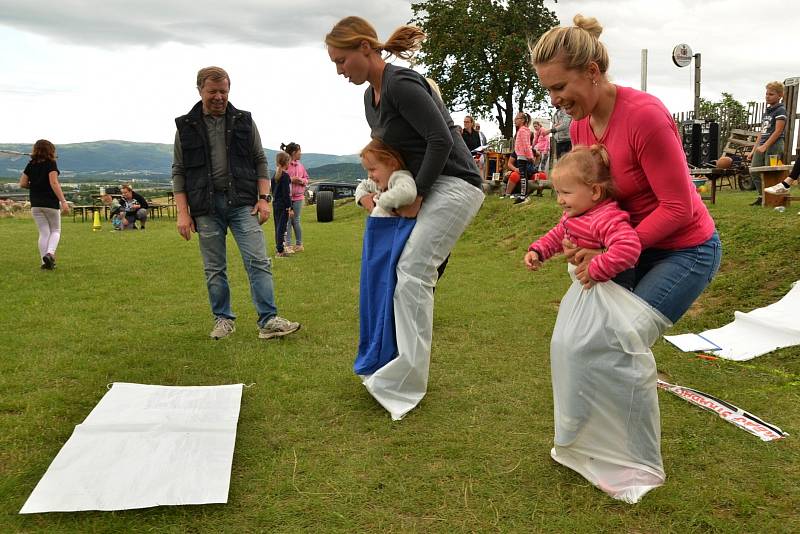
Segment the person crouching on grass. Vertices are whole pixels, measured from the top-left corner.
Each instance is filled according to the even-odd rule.
[[[544,261],[563,250],[563,239],[567,238],[580,247],[594,249],[604,249],[603,253],[592,258],[588,268],[577,275],[584,287],[589,288],[597,282],[612,280],[632,291],[635,280],[634,268],[641,251],[641,243],[635,231],[631,226],[629,214],[621,209],[613,198],[613,189],[607,150],[601,145],[578,146],[559,160],[552,172],[553,186],[558,196],[558,203],[565,210],[557,225],[545,235],[530,245],[524,261],[528,270],[538,270]]]

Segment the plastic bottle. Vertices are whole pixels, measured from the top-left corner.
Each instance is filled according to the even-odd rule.
[[[774,208],[774,210],[780,213],[786,212],[785,211],[786,208],[783,206],[778,206]]]

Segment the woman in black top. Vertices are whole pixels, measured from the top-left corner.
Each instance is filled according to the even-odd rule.
[[[373,137],[381,140],[400,154],[415,179],[418,195],[415,202],[396,210],[398,215],[418,219],[397,263],[397,281],[394,297],[394,309],[398,356],[365,380],[365,386],[395,419],[400,419],[418,404],[426,392],[429,366],[433,319],[433,290],[438,279],[437,271],[477,212],[483,200],[482,180],[474,160],[440,98],[435,97],[430,85],[423,76],[413,70],[386,63],[383,54],[410,60],[425,35],[414,26],[402,26],[384,43],[378,41],[376,31],[370,23],[360,17],[347,17],[336,24],[325,39],[330,59],[335,63],[337,71],[355,85],[369,84],[364,95],[365,115]],[[359,203],[370,212],[375,205],[368,194]]]
[[[22,188],[30,189],[31,212],[39,230],[38,248],[41,259],[41,268],[51,270],[55,268],[55,256],[61,233],[61,210],[68,212],[69,208],[58,180],[59,171],[56,164],[56,150],[54,145],[49,141],[43,139],[37,141],[32,149],[31,159],[21,176],[19,184]]]

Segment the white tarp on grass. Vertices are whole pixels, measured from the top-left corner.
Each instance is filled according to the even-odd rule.
[[[194,386],[184,387],[115,383],[83,422],[75,427],[74,432],[53,461],[21,510],[22,514],[43,512],[95,510],[108,511],[168,505],[227,503],[233,454],[241,400],[242,384],[215,386]]]
[[[699,334],[686,334],[678,336],[664,336],[665,339],[685,351],[695,351],[700,350],[728,360],[745,361],[781,348],[800,344],[800,286],[796,281],[791,290],[779,301],[762,308],[756,309],[746,313],[736,311],[734,321],[720,328],[707,330]]]

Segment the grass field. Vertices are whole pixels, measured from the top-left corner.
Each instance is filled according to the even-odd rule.
[[[312,208],[306,208],[304,230],[305,252],[273,263],[279,313],[304,324],[301,331],[283,340],[259,341],[244,272],[233,244],[229,269],[238,329],[231,338],[216,342],[206,337],[212,325],[196,240],[182,242],[171,220],[152,220],[145,232],[91,232],[91,224],[65,219],[56,272],[39,270],[35,226],[31,219],[0,219],[0,262],[3,303],[0,312],[0,532],[366,532],[800,532],[800,424],[800,349],[790,347],[745,363],[703,360],[659,340],[653,349],[660,370],[678,384],[695,387],[738,405],[791,433],[788,439],[767,443],[667,393],[659,392],[666,484],[632,507],[612,500],[574,473],[550,460],[552,408],[548,347],[558,304],[569,283],[563,260],[552,260],[538,274],[525,271],[520,260],[528,244],[557,220],[558,208],[548,195],[520,207],[492,196],[459,243],[437,291],[431,374],[427,398],[401,422],[392,422],[351,371],[358,335],[358,277],[363,217],[352,204],[337,207],[334,223],[317,224]],[[60,448],[105,392],[107,383],[124,382],[172,385],[256,384],[243,393],[228,505],[166,507],[110,513],[16,514]],[[725,253],[720,274],[671,333],[698,331],[730,322],[736,309],[745,311],[777,301],[796,278],[800,247],[798,206],[781,213],[746,206],[753,194],[723,193],[711,210],[721,234]],[[274,236],[271,221],[264,229]]]

